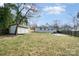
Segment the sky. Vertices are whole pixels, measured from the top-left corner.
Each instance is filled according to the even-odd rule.
[[[77,13],[79,10],[79,4],[77,3],[38,3],[36,4],[37,8],[41,11],[40,13],[40,17],[36,18],[32,18],[30,23],[33,24],[31,23],[36,23],[38,26],[43,25],[45,25],[47,23],[51,25],[55,23],[53,22],[56,20],[58,20],[60,26],[61,25],[65,24],[72,25],[73,20],[72,22],[73,17],[77,15]]]
[[[54,24],[55,19],[56,20],[58,20],[59,25],[65,25],[63,24],[73,25],[73,17],[77,15],[77,13],[79,10],[79,3],[36,3],[37,10],[38,8],[40,11],[40,17],[32,18],[30,20],[30,24],[37,24],[38,26],[47,24],[47,23],[51,25]],[[0,3],[0,6],[4,5]]]

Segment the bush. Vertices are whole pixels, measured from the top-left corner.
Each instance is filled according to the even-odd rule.
[[[9,34],[9,29],[0,29],[0,35]]]

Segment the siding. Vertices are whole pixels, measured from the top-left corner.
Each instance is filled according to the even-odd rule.
[[[19,26],[17,30],[17,34],[22,34],[29,33],[29,31],[28,27],[25,27]],[[10,34],[14,34],[15,33],[16,25],[14,25],[10,27],[9,32]]]
[[[16,33],[21,34],[29,33],[29,32],[28,28],[24,28],[18,27],[18,32]]]
[[[16,25],[12,26],[11,26],[9,30],[10,35],[11,34],[14,34],[15,32]]]

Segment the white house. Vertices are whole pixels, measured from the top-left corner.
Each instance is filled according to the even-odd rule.
[[[35,32],[48,32],[53,33],[51,32],[56,32],[55,28],[52,27],[54,26],[40,26],[35,28]]]
[[[22,34],[29,33],[29,27],[25,26],[23,26],[19,25],[17,29],[17,34]],[[16,26],[17,25],[11,25],[9,29],[9,33],[11,34],[15,34]]]

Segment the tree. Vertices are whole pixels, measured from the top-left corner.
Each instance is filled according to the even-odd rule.
[[[74,31],[77,31],[77,18],[75,17],[73,17],[74,29]]]
[[[79,11],[77,14],[77,24],[79,27]]]
[[[36,29],[37,25],[35,22],[33,25],[32,23],[30,27],[31,29],[32,30],[35,32],[35,27]]]
[[[11,11],[4,3],[4,7],[0,7],[0,29],[2,32],[2,34],[4,34],[8,31],[6,31],[9,27],[9,26],[12,22],[13,20],[12,18],[13,14],[12,16]]]
[[[76,32],[79,25],[79,13],[78,11],[75,17],[73,17],[74,27],[74,29]]]
[[[73,17],[73,22],[74,24],[73,28],[74,26],[74,35],[78,34],[77,33],[78,28],[79,24],[79,12],[77,12],[76,16]]]
[[[53,25],[57,33],[58,31],[59,33],[59,21],[58,20],[54,20],[54,25]]]
[[[35,4],[29,4],[21,3],[18,3],[14,4],[9,4],[7,5],[12,6],[12,10],[16,11],[15,12],[15,16],[16,26],[15,35],[17,35],[17,29],[20,23],[21,25],[22,21],[26,21],[24,22],[28,23],[28,20],[27,19],[34,16],[34,13],[38,12],[37,11],[37,7],[36,9]]]
[[[1,14],[0,19],[1,17],[0,21],[1,23],[0,24],[4,24],[5,25],[0,25],[4,28],[8,28],[10,24],[11,25],[13,23],[17,24],[16,25],[15,35],[16,33],[17,35],[17,28],[19,25],[24,23],[24,21],[27,25],[28,21],[28,18],[32,18],[32,17],[36,16],[37,13],[38,15],[36,5],[34,4],[28,3],[30,4],[22,3],[6,3],[5,2],[4,7],[0,7],[0,16]],[[6,20],[5,21],[5,19],[6,19]]]

